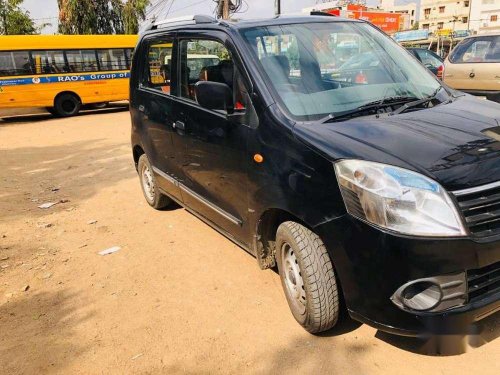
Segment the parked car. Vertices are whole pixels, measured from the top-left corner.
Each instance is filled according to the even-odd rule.
[[[280,17],[267,20],[233,22],[216,20],[203,15],[158,23],[142,35],[134,55],[131,83],[132,152],[145,199],[153,208],[161,209],[176,202],[256,257],[261,269],[277,267],[288,304],[296,321],[313,334],[330,329],[337,323],[340,309],[346,309],[353,318],[389,332],[411,335],[438,329],[442,332],[464,332],[472,323],[500,310],[500,145],[499,136],[500,105],[459,93],[441,84],[433,75],[390,38],[365,21],[322,16]],[[385,79],[344,81],[321,72],[340,65],[336,46],[355,40],[357,48],[351,53],[377,55]],[[155,55],[148,51],[158,45],[174,45],[168,83],[152,80],[150,67],[158,66]],[[220,58],[215,64],[201,67],[199,77],[190,76],[188,56],[203,50]]]
[[[455,47],[445,61],[445,67],[444,82],[451,87],[473,95],[479,96],[493,101],[500,102],[500,34],[492,35],[477,35],[466,38]]]
[[[432,51],[424,48],[407,48],[409,52],[413,54],[421,63],[435,75],[440,79],[443,79],[444,61],[439,55]]]

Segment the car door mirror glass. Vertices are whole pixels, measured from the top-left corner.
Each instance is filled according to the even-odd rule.
[[[204,108],[214,110],[223,110],[227,112],[227,114],[234,114],[233,94],[232,91],[228,85],[223,83],[208,81],[200,81],[195,84],[195,93],[197,102]]]

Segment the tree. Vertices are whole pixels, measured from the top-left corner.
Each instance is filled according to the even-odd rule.
[[[150,0],[127,0],[123,8],[122,15],[123,20],[124,30],[126,34],[137,34],[139,30],[139,21],[145,19],[146,15],[146,9],[150,2]]]
[[[418,30],[419,28],[419,23],[420,22],[416,21],[411,29],[414,30]]]
[[[40,30],[36,26],[34,22],[31,18],[29,12],[23,10],[20,6],[24,0],[0,0],[0,34],[9,35],[38,34]]]
[[[149,4],[149,0],[107,0],[58,0],[59,10],[59,32],[63,34],[110,34],[137,33],[139,28],[139,21],[144,20],[147,5]]]

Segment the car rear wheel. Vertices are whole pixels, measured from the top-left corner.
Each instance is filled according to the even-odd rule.
[[[332,262],[325,246],[322,241],[315,233],[298,223],[289,221],[280,225],[277,231],[276,242],[276,255],[279,272],[283,288],[291,311],[295,319],[310,333],[318,333],[330,329],[337,323],[339,315],[339,294]]]
[[[160,192],[149,161],[146,155],[144,154],[139,158],[138,165],[138,171],[142,189],[145,198],[149,205],[154,208],[159,210],[164,208],[171,204],[171,199]]]
[[[67,117],[74,116],[78,114],[80,110],[82,105],[80,99],[75,95],[70,93],[66,93],[60,95],[55,99],[54,108],[56,114],[61,117]]]

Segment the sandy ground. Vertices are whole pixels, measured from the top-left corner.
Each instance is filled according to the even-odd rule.
[[[130,144],[130,121],[128,112],[111,110],[67,119],[53,119],[47,115],[25,116],[0,121],[0,314],[0,372],[6,374],[56,373],[99,374],[195,373],[408,374],[500,374],[500,314],[487,319],[474,347],[461,354],[462,349],[446,353],[457,355],[437,356],[434,346],[418,340],[392,336],[349,321],[322,336],[312,336],[301,329],[290,315],[276,272],[260,271],[255,259],[181,208],[160,212],[153,211],[144,201],[131,158]],[[121,246],[119,252],[104,257],[96,253],[111,246]],[[62,202],[45,211],[37,207],[44,202]]]

